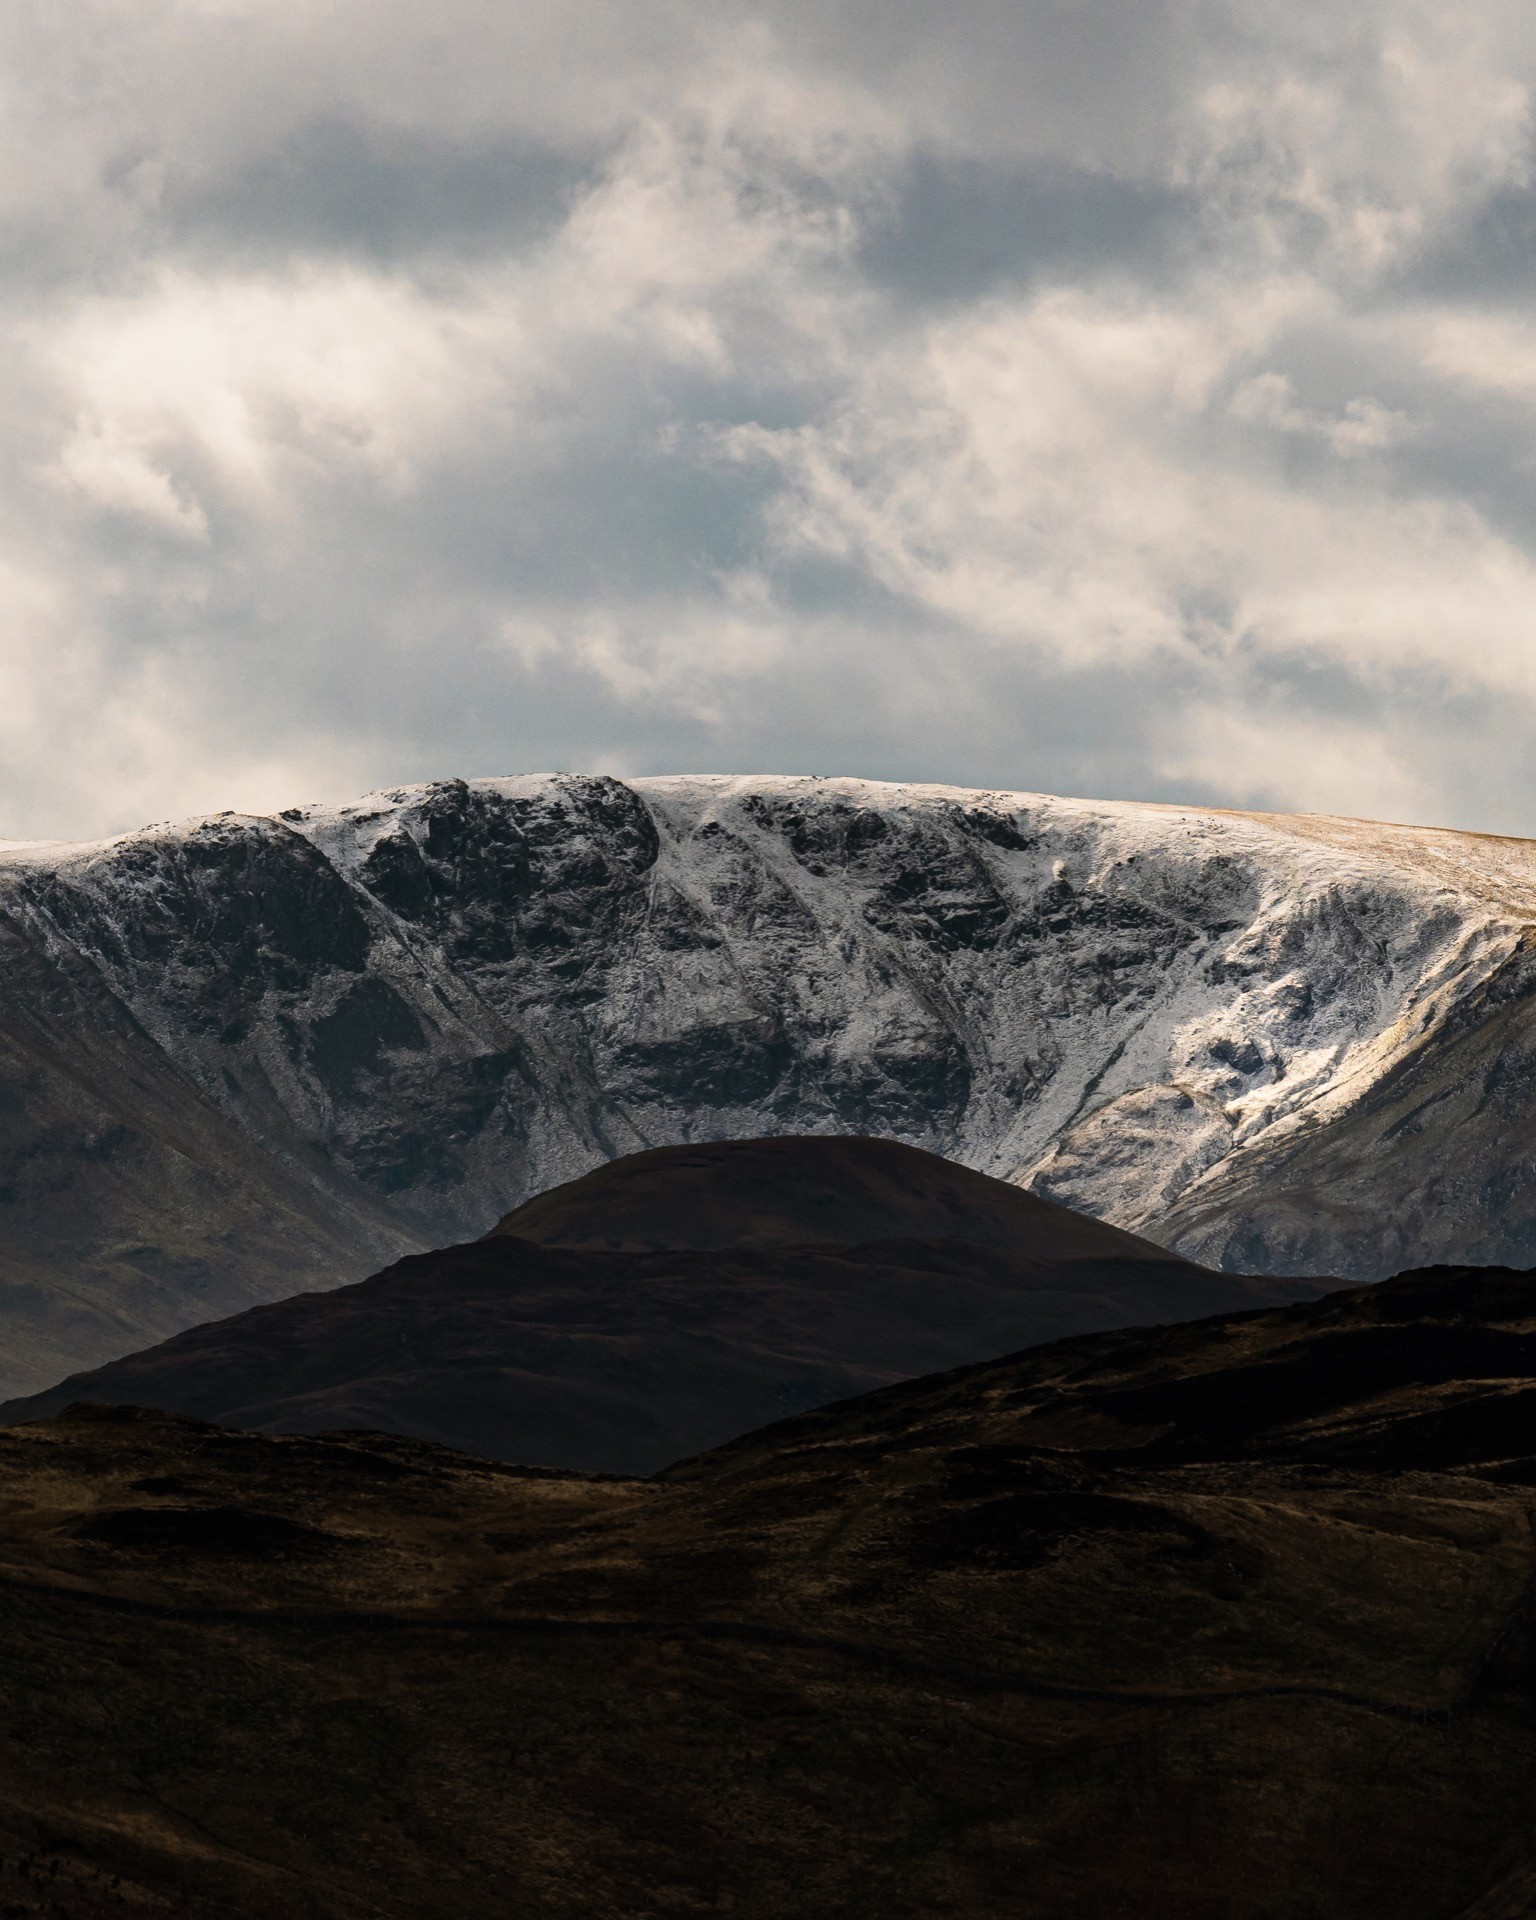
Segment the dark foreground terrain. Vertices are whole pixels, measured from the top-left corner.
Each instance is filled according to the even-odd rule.
[[[145,1412],[84,1408],[0,1436],[0,1914],[229,1916],[231,1920],[732,1915],[737,1920],[1016,1915],[1036,1920],[1511,1920],[1536,1908],[1536,1711],[1530,1619],[1536,1486],[1536,1281],[1502,1271],[1440,1270],[1298,1306],[1181,1328],[1099,1335],[880,1392],[791,1421],[644,1481],[530,1473],[388,1437],[261,1437]]]
[[[0,1423],[49,1414],[78,1399],[148,1406],[259,1431],[379,1429],[518,1462],[597,1471],[646,1472],[785,1416],[899,1380],[1070,1334],[1198,1316],[1315,1295],[1320,1283],[1215,1274],[1109,1225],[893,1140],[822,1137],[708,1143],[632,1155],[528,1202],[481,1241],[405,1259],[365,1283],[268,1305],[200,1328],[0,1409]]]

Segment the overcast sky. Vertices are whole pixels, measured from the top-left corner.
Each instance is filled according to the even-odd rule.
[[[1536,17],[1527,3],[1370,0],[777,0],[765,5],[573,0],[21,0],[0,13],[0,322],[7,332],[0,398],[0,836],[91,835],[216,807],[266,809],[407,780],[540,770],[811,772],[1363,814],[1536,835],[1536,179],[1531,166]]]

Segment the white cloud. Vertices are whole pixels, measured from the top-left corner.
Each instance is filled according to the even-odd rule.
[[[773,461],[788,485],[773,511],[782,547],[836,556],[961,628],[1047,652],[1072,668],[1170,654],[1216,660],[1238,648],[1317,658],[1377,680],[1402,668],[1430,674],[1442,685],[1536,696],[1536,563],[1466,502],[1401,493],[1357,456],[1385,451],[1406,437],[1407,417],[1359,396],[1334,413],[1297,406],[1288,379],[1272,372],[1231,379],[1316,304],[1292,288],[1230,310],[1225,301],[1179,309],[1113,306],[1055,293],[926,329],[891,348],[825,421],[775,433],[747,427],[722,436],[726,452]],[[1223,415],[1317,441],[1354,469],[1300,487],[1264,459],[1244,460],[1222,430]]]
[[[1479,190],[1527,177],[1530,122],[1531,31],[1521,10],[1505,5],[1485,9],[1474,19],[1443,5],[1384,0],[1348,11],[1310,1],[1295,7],[1250,6],[1236,11],[1244,39],[1209,81],[1184,127],[1179,172],[1219,210],[1248,224],[1263,250],[1280,257],[1311,256],[1348,280],[1388,268]]]
[[[1400,444],[1412,431],[1412,423],[1406,413],[1385,407],[1368,396],[1352,397],[1337,415],[1299,406],[1295,400],[1292,383],[1283,373],[1269,372],[1245,378],[1234,390],[1227,409],[1238,420],[1322,441],[1340,458],[1353,458]]]
[[[128,514],[197,540],[206,540],[209,531],[206,517],[200,505],[188,500],[167,471],[156,465],[143,437],[124,432],[121,423],[97,418],[81,419],[45,476],[66,491],[73,491],[104,511]]]
[[[1427,368],[1451,381],[1492,395],[1528,401],[1536,397],[1536,319],[1494,312],[1439,311],[1412,318],[1403,331],[1418,349]]]
[[[54,473],[100,504],[207,531],[203,507],[194,498],[199,478],[255,512],[270,506],[294,472],[359,467],[389,486],[407,486],[422,452],[501,391],[517,346],[515,313],[491,300],[433,299],[398,281],[344,269],[302,272],[280,280],[165,273],[149,290],[88,298],[45,326],[28,329],[34,360],[52,375],[62,406],[72,417]]]

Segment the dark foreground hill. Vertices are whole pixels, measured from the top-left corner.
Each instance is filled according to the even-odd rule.
[[[1317,1285],[1210,1273],[1131,1235],[919,1150],[882,1140],[810,1137],[669,1148],[629,1157],[527,1203],[482,1241],[404,1260],[362,1284],[253,1309],[0,1408],[0,1422],[36,1417],[78,1400],[137,1404],[266,1432],[381,1429],[526,1464],[643,1473],[784,1416],[897,1380],[1085,1330],[1189,1318],[1316,1293]]]
[[[267,1437],[136,1411],[83,1408],[0,1436],[0,1910],[13,1915],[176,1915],[198,1920],[598,1920],[731,1914],[733,1920],[990,1920],[1513,1920],[1536,1909],[1536,1710],[1530,1608],[1536,1487],[1536,1283],[1527,1275],[1461,1269],[1205,1325],[1095,1336],[891,1389],[781,1424],[645,1482],[530,1473],[383,1436]]]

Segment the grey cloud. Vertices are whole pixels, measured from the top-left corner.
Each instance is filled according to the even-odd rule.
[[[1384,491],[1395,499],[1452,502],[1476,512],[1489,527],[1524,552],[1536,555],[1536,498],[1531,485],[1532,455],[1531,420],[1524,406],[1512,406],[1508,395],[1453,384],[1423,368],[1393,331],[1399,316],[1413,317],[1423,302],[1418,291],[1409,300],[1376,299],[1355,324],[1310,325],[1296,330],[1265,353],[1262,365],[1289,378],[1297,406],[1335,415],[1363,396],[1401,415],[1407,424],[1400,441],[1369,456]],[[1322,439],[1294,436],[1277,451],[1287,477],[1295,486],[1325,492],[1339,484],[1339,462]],[[1476,313],[1476,304],[1458,297],[1457,305]],[[1236,437],[1247,431],[1236,424],[1228,429]]]
[[[1394,742],[1398,754],[1417,769],[1425,802],[1415,813],[1420,823],[1530,837],[1533,822],[1530,780],[1520,763],[1536,719],[1536,703],[1453,684],[1445,674],[1403,667],[1375,674],[1305,656],[1248,652],[1233,662],[1232,706],[1260,726],[1294,727],[1298,717],[1321,728],[1344,720],[1366,737]],[[1246,788],[1240,777],[1214,782],[1178,782],[1179,791],[1157,797],[1201,799],[1216,805],[1238,804],[1268,810],[1320,811],[1285,778],[1262,778]]]
[[[380,781],[565,763],[626,773],[783,771],[946,782],[1104,797],[1281,809],[1307,806],[1294,771],[1254,770],[1235,763],[1218,779],[1190,771],[1183,751],[1191,745],[1222,753],[1221,718],[1192,719],[1210,682],[1189,660],[1162,657],[1129,669],[1065,670],[1048,656],[998,652],[960,634],[918,633],[895,622],[875,649],[823,646],[808,634],[771,675],[725,690],[717,712],[704,719],[665,696],[625,694],[580,662],[555,658],[529,669],[485,649],[456,653],[452,672],[425,680],[413,655],[403,656],[394,701],[378,703],[377,765]],[[1416,810],[1431,823],[1519,833],[1529,825],[1529,787],[1520,765],[1534,715],[1530,704],[1454,692],[1433,680],[1402,673],[1383,686],[1307,662],[1238,662],[1230,670],[1227,700],[1259,727],[1293,728],[1299,714],[1325,727],[1347,718],[1397,742],[1421,767],[1425,805]],[[1431,796],[1448,787],[1457,799],[1436,807]],[[707,651],[698,660],[701,679],[711,671]]]
[[[942,133],[958,150],[995,155],[1053,156],[1069,164],[1135,175],[1160,168],[1168,160],[1175,110],[1199,86],[1210,55],[1235,41],[1230,10],[1179,0],[1039,0],[1022,7],[1005,0],[958,0],[941,8],[925,0],[843,0],[829,7],[810,0],[774,0],[761,11],[798,55],[851,75],[910,105],[919,124]]]
[[[1395,280],[1394,290],[1402,297],[1427,297],[1463,301],[1528,301],[1536,290],[1536,185],[1501,184],[1447,228],[1435,232],[1424,249],[1409,260]]]
[[[591,176],[598,154],[555,147],[513,133],[453,135],[332,116],[296,126],[271,148],[239,156],[203,171],[175,170],[166,181],[157,209],[167,244],[250,258],[283,257],[296,250],[397,262],[522,249],[557,229],[577,191]]]
[[[870,220],[860,257],[865,270],[878,283],[911,300],[944,302],[973,300],[1003,288],[1027,288],[1042,279],[1090,279],[1105,273],[1133,274],[1158,283],[1177,271],[1199,247],[1200,205],[1189,193],[1156,183],[1124,180],[1051,161],[1025,164],[927,152],[912,155],[886,207]]]

